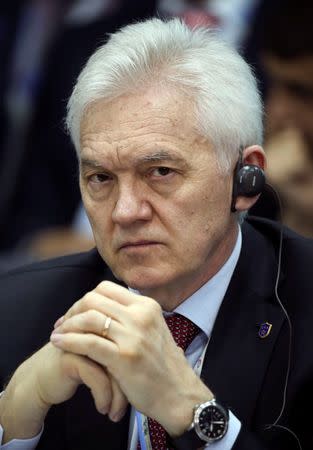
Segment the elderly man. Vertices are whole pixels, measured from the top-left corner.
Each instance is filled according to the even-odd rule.
[[[97,250],[44,262],[12,271],[3,277],[0,284],[1,379],[4,388],[0,403],[0,421],[4,448],[75,449],[97,448],[116,449],[273,449],[311,448],[311,414],[313,359],[303,348],[310,338],[313,309],[309,284],[313,259],[312,243],[270,221],[251,219],[242,222],[242,216],[256,201],[262,189],[265,157],[262,147],[262,108],[253,74],[240,56],[208,31],[200,28],[190,30],[178,20],[166,22],[155,19],[126,27],[117,33],[91,57],[78,79],[69,103],[67,124],[78,153],[82,197],[93,229]]]

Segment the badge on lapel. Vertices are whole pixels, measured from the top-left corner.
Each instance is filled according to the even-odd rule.
[[[264,339],[264,338],[268,337],[270,333],[272,328],[272,324],[265,322],[260,325],[258,334],[260,338]]]

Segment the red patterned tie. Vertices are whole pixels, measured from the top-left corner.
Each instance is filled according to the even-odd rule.
[[[165,319],[170,330],[177,345],[185,351],[196,336],[201,330],[195,324],[185,317],[175,313],[175,314],[166,317]],[[166,450],[169,448],[167,444],[167,435],[165,429],[156,421],[152,419],[148,418],[149,431],[151,444],[153,450]],[[137,450],[140,450],[140,443],[138,442]]]

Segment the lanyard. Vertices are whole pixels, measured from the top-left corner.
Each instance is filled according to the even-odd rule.
[[[136,410],[136,417],[138,433],[139,443],[140,441],[141,450],[153,450],[151,444],[149,432],[148,421],[147,417]],[[203,365],[205,354],[209,343],[209,339],[203,350],[194,367],[195,373],[200,377]]]

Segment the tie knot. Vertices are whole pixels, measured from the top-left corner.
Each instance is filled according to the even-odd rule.
[[[199,327],[187,318],[179,314],[176,313],[165,318],[165,319],[168,326],[177,345],[185,351],[196,336],[200,331]]]

